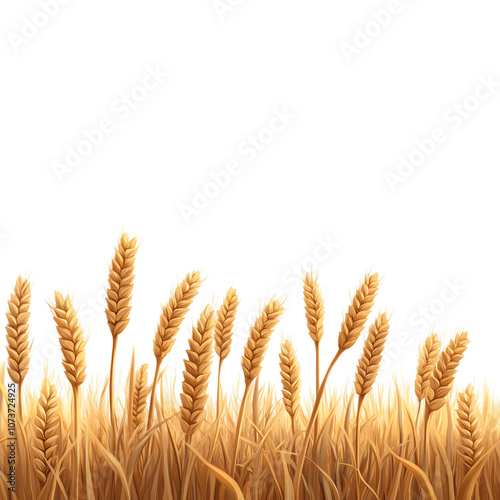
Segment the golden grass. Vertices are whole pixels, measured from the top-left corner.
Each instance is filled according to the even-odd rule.
[[[438,335],[431,335],[420,349],[414,392],[408,384],[394,382],[377,388],[376,379],[389,333],[389,319],[384,312],[372,320],[357,367],[353,366],[354,384],[342,393],[327,388],[327,381],[340,355],[356,343],[369,319],[380,283],[377,274],[367,275],[356,292],[340,328],[337,354],[324,353],[331,361],[311,399],[301,399],[300,362],[308,363],[287,338],[282,341],[279,359],[265,359],[281,373],[282,396],[262,380],[257,384],[269,342],[285,309],[282,302],[273,299],[263,307],[250,331],[241,362],[244,381],[243,397],[229,390],[215,404],[207,391],[213,354],[219,355],[219,366],[231,354],[231,338],[238,301],[235,290],[230,289],[216,315],[210,305],[204,308],[190,335],[180,396],[173,391],[174,383],[158,371],[161,362],[171,349],[191,305],[201,283],[199,273],[190,273],[177,287],[162,312],[151,355],[156,358],[156,397],[148,381],[148,367],[144,363],[136,372],[133,352],[125,391],[109,392],[110,379],[90,383],[85,376],[85,341],[71,300],[57,293],[51,306],[61,342],[62,361],[68,383],[45,378],[39,391],[23,393],[24,426],[17,425],[16,466],[18,479],[15,496],[5,486],[0,491],[0,499],[177,499],[186,500],[209,499],[289,500],[293,499],[400,500],[432,499],[477,500],[500,498],[500,407],[486,388],[480,393],[471,386],[454,393],[454,378],[469,342],[466,332],[457,335],[441,353]],[[123,236],[112,267],[112,297],[124,297],[108,305],[108,320],[115,339],[129,320],[135,244]],[[27,324],[27,315],[18,320],[24,281],[20,281],[8,305],[8,377],[27,371],[16,350],[17,326]],[[324,307],[315,281],[308,275],[303,286],[307,318],[301,328],[318,333]],[[0,440],[8,441],[5,365],[0,376]],[[0,454],[1,480],[7,487],[7,453]],[[419,406],[424,404],[424,418],[418,423]],[[253,387],[253,410],[246,405]],[[111,395],[116,412],[110,414]]]

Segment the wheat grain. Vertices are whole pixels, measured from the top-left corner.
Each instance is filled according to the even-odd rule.
[[[242,358],[242,365],[246,386],[249,386],[254,379],[258,376],[262,368],[262,364],[272,332],[278,323],[280,318],[284,311],[283,303],[277,300],[272,299],[264,308],[252,327],[250,329],[250,334],[246,345],[244,349],[244,354]]]
[[[324,305],[324,301],[316,278],[309,273],[306,273],[304,280],[303,293],[305,305],[305,310],[309,335],[315,343],[319,343],[323,337]]]
[[[433,334],[426,338],[425,343],[421,346],[419,354],[417,373],[415,381],[415,393],[419,402],[425,398],[439,354],[441,346],[441,342],[439,339],[437,334]]]
[[[6,332],[7,330],[8,373],[12,381],[16,384],[22,383],[29,369],[30,350],[29,335],[29,327],[31,290],[29,281],[19,276],[15,285],[14,292],[11,296],[8,305]]]
[[[207,392],[212,356],[212,350],[213,332],[215,324],[214,313],[210,306],[206,306],[199,319],[196,326],[192,328],[192,336],[189,340],[189,347],[186,352],[188,358],[184,360],[185,370],[183,371],[184,379],[182,384],[181,403],[181,426],[186,435],[187,441],[192,436],[202,422],[202,418],[206,402],[208,398]]]
[[[216,353],[219,357],[221,362],[227,357],[230,351],[232,340],[233,329],[237,308],[239,304],[237,293],[232,287],[228,291],[222,304],[217,312],[214,334],[214,348]]]
[[[464,461],[469,468],[473,467],[477,462],[483,453],[484,441],[483,431],[476,396],[471,385],[468,385],[465,391],[459,393],[458,400],[457,417],[457,425],[459,436],[459,451]]]
[[[429,412],[436,411],[446,404],[446,399],[452,388],[456,371],[457,371],[459,363],[463,357],[469,341],[467,332],[463,332],[450,341],[449,345],[442,351],[434,368],[426,393],[426,407]]]
[[[61,293],[55,291],[55,303],[50,305],[59,336],[59,340],[63,357],[62,363],[68,380],[75,389],[85,381],[86,375],[85,348],[86,340],[84,339],[82,330],[69,296],[64,297]]]
[[[136,238],[130,239],[127,233],[123,233],[121,237],[109,270],[107,297],[106,299],[107,305],[106,313],[108,325],[113,336],[116,336],[123,332],[130,320],[129,317],[131,309],[130,305],[132,297],[135,259],[138,248]]]
[[[38,402],[36,415],[33,426],[33,451],[34,455],[33,462],[35,473],[41,484],[44,485],[50,472],[50,468],[54,468],[57,460],[59,420],[57,396],[55,387],[46,380],[42,384],[41,393]]]
[[[134,390],[133,394],[132,411],[132,431],[137,429],[140,433],[145,423],[145,418],[146,414],[145,411],[147,404],[147,398],[149,393],[148,378],[148,365],[144,363],[136,373]]]
[[[363,352],[358,362],[357,369],[355,376],[355,385],[356,393],[360,396],[365,396],[371,391],[380,367],[383,351],[389,330],[389,323],[386,313],[382,313],[377,318],[374,324],[369,327],[369,334],[364,345]]]
[[[363,329],[372,307],[380,284],[377,273],[371,275],[367,275],[363,283],[358,289],[341,326],[338,339],[338,345],[339,349],[344,350],[348,349],[354,345],[359,337]]]
[[[290,340],[286,339],[281,342],[281,350],[279,355],[280,363],[279,362],[282,384],[283,401],[287,412],[290,416],[292,424],[292,433],[295,434],[295,423],[300,406],[300,390],[301,386],[300,369],[296,353]]]

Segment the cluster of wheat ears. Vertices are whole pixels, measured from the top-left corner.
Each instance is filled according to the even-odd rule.
[[[353,390],[339,393],[327,389],[328,378],[340,356],[358,341],[371,314],[380,283],[378,274],[367,275],[355,293],[340,327],[337,350],[323,376],[320,371],[319,354],[323,335],[324,301],[316,278],[310,273],[304,276],[305,326],[316,348],[316,386],[310,406],[301,401],[301,377],[297,354],[290,340],[282,340],[279,362],[282,381],[282,398],[258,382],[268,344],[284,311],[283,303],[273,299],[263,307],[250,330],[241,363],[244,379],[244,396],[224,394],[221,385],[223,362],[231,352],[233,327],[239,303],[236,291],[230,288],[217,312],[206,305],[192,329],[187,350],[179,405],[162,368],[202,282],[199,272],[188,273],[163,307],[153,341],[155,364],[152,385],[148,381],[148,364],[136,368],[133,353],[123,400],[115,394],[114,368],[119,338],[129,323],[138,241],[122,234],[110,267],[106,315],[112,338],[110,373],[100,388],[86,386],[85,338],[70,298],[56,292],[50,305],[58,333],[67,384],[44,379],[39,394],[23,394],[23,382],[30,367],[30,282],[20,276],[7,306],[8,375],[17,388],[16,492],[9,490],[7,453],[1,453],[1,498],[58,499],[274,499],[500,499],[500,468],[498,407],[485,388],[481,399],[470,385],[458,394],[452,392],[454,378],[469,341],[466,332],[457,334],[444,349],[436,333],[429,336],[420,349],[414,390],[394,382],[394,388],[385,394],[372,392],[389,332],[389,317],[381,312],[369,326],[354,378]],[[4,397],[0,399],[0,428],[2,443],[7,442],[7,382],[1,369],[0,382]],[[214,351],[218,361],[216,402],[206,394]]]

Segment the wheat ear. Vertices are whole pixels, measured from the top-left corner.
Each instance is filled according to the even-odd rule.
[[[201,424],[205,406],[208,397],[207,390],[209,379],[211,372],[213,332],[215,324],[214,313],[210,306],[206,306],[199,318],[196,327],[192,327],[192,336],[189,340],[189,347],[186,352],[188,358],[184,360],[185,370],[183,371],[184,379],[182,384],[181,403],[181,425],[186,437],[186,442],[189,443],[192,436]]]
[[[424,418],[423,455],[423,469],[427,474],[427,434],[430,416],[433,412],[438,410],[446,404],[446,399],[452,389],[453,384],[456,372],[469,342],[467,331],[457,334],[455,338],[451,340],[449,344],[440,354],[437,362],[432,373],[425,397],[426,402]]]
[[[231,466],[231,475],[234,476],[239,448],[242,422],[247,400],[249,396],[252,383],[260,373],[262,368],[262,364],[271,336],[281,317],[284,311],[283,303],[278,300],[272,299],[265,306],[256,320],[254,326],[250,327],[250,332],[242,359],[242,367],[245,380],[245,388],[239,411],[235,432],[235,441]]]
[[[331,362],[324,376],[316,397],[304,438],[304,444],[298,459],[297,465],[294,477],[294,491],[297,498],[300,498],[300,487],[302,472],[309,443],[318,414],[321,400],[325,390],[328,378],[334,366],[343,352],[353,346],[359,337],[362,331],[373,306],[380,284],[378,273],[372,275],[366,275],[364,281],[358,289],[348,310],[342,323],[338,338],[338,350]]]
[[[219,358],[217,385],[216,418],[220,417],[221,375],[221,370],[223,362],[229,354],[231,347],[234,323],[237,310],[239,303],[236,291],[232,287],[228,291],[222,304],[217,312],[214,333],[214,349]]]
[[[434,333],[427,337],[424,343],[420,348],[418,360],[417,374],[415,381],[415,392],[418,402],[418,408],[416,420],[418,424],[418,419],[420,412],[422,399],[425,399],[426,393],[429,386],[433,371],[436,365],[441,347],[441,342],[437,334]]]
[[[389,323],[386,313],[382,313],[377,318],[373,325],[370,326],[369,333],[364,345],[363,352],[358,362],[354,385],[358,398],[358,404],[356,420],[356,432],[355,441],[356,445],[355,454],[356,465],[358,469],[358,475],[360,475],[359,446],[359,438],[360,418],[362,406],[365,397],[372,389],[377,376],[382,358],[382,354],[389,331]],[[360,481],[356,481],[356,490],[359,492]]]
[[[112,443],[114,441],[116,423],[115,419],[114,402],[114,366],[118,339],[118,335],[123,332],[130,320],[131,305],[134,277],[134,271],[135,259],[138,248],[136,238],[130,239],[127,233],[123,233],[115,250],[115,255],[110,266],[109,271],[108,285],[106,301],[108,306],[105,311],[109,328],[112,335],[112,348],[110,368],[109,389],[109,401]]]
[[[147,398],[149,393],[148,378],[148,364],[143,364],[136,372],[132,406],[132,431],[137,430],[139,434],[144,426],[146,414]]]
[[[286,339],[281,342],[281,350],[279,355],[280,363],[279,362],[282,384],[282,391],[285,408],[291,419],[292,434],[295,435],[295,424],[298,414],[300,406],[300,390],[301,386],[300,369],[296,353],[290,340]]]
[[[42,384],[41,393],[38,401],[37,412],[34,422],[33,431],[34,435],[33,446],[34,457],[33,462],[35,472],[42,486],[46,483],[51,468],[54,468],[57,460],[59,417],[57,403],[57,396],[55,387],[45,379]]]
[[[7,370],[12,382],[18,385],[17,397],[19,418],[21,422],[23,421],[22,410],[22,387],[24,379],[29,369],[30,352],[31,348],[29,340],[29,328],[31,289],[29,281],[19,276],[15,285],[14,292],[11,296],[8,302],[7,323],[6,327],[7,335],[7,343],[8,361]]]
[[[86,379],[85,348],[86,340],[85,340],[74,309],[69,296],[64,298],[60,292],[55,292],[55,302],[51,306],[53,316],[59,336],[59,340],[63,357],[62,363],[65,370],[66,377],[72,386],[73,394],[73,430],[76,442],[76,447],[75,452],[76,456],[74,473],[76,478],[74,489],[74,494],[78,500],[79,490],[79,480],[80,476],[78,468],[80,463],[80,410],[79,406],[80,392],[80,387]]]
[[[170,352],[175,342],[177,334],[194,299],[197,295],[201,286],[200,272],[187,273],[185,278],[175,289],[168,302],[162,309],[153,343],[153,348],[156,359],[156,368],[151,391],[149,412],[147,428],[149,429],[153,423],[154,411],[154,404],[155,392],[159,377],[161,364],[166,355]]]
[[[459,450],[460,454],[468,468],[473,467],[477,462],[483,453],[484,443],[484,437],[481,422],[476,395],[471,385],[468,385],[465,391],[459,393],[458,400],[457,417],[457,427],[459,435]]]

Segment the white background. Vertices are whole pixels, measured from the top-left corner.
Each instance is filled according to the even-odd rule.
[[[481,79],[500,83],[499,2],[414,1],[302,2],[253,0],[210,2],[72,0],[51,6],[51,18],[44,14],[39,1],[2,2],[0,21],[1,34],[0,263],[0,303],[6,304],[17,275],[29,275],[33,283],[31,387],[40,383],[45,358],[48,370],[62,373],[55,329],[47,303],[55,289],[71,294],[89,338],[87,349],[89,375],[103,376],[108,370],[112,342],[103,311],[107,269],[122,229],[141,240],[131,323],[119,339],[118,364],[123,376],[135,345],[137,362],[153,365],[152,340],[160,311],[174,284],[189,270],[198,269],[207,280],[166,362],[179,381],[190,327],[208,301],[218,307],[228,287],[235,286],[242,301],[233,350],[224,368],[225,388],[235,384],[249,320],[273,293],[286,297],[286,314],[270,345],[261,380],[279,385],[277,358],[281,334],[291,336],[299,351],[305,389],[314,378],[314,349],[306,328],[299,277],[311,267],[318,271],[326,302],[325,334],[321,351],[323,368],[336,352],[338,329],[353,292],[367,271],[377,271],[385,277],[375,310],[392,312],[390,341],[381,380],[390,381],[394,374],[412,383],[419,344],[433,330],[447,338],[467,328],[473,340],[458,374],[458,386],[486,381],[498,391],[499,307],[498,191],[500,87],[479,88]],[[392,190],[386,173],[398,174],[399,156],[409,157],[418,141],[427,141],[436,134],[442,139],[412,172],[406,171]],[[104,118],[111,129],[77,166],[62,168],[69,148],[77,148]],[[351,383],[363,340],[342,357],[331,380],[332,387]],[[294,116],[281,132],[270,134],[267,128],[277,110]],[[211,197],[195,216],[183,217],[182,212],[204,189]],[[214,188],[210,174],[224,170],[230,161],[234,172],[225,188]],[[169,74],[151,90],[137,88],[154,68]],[[250,135],[269,140],[255,155],[247,151]],[[139,101],[123,107],[127,95],[136,96]],[[459,119],[458,112],[464,101],[469,110]],[[317,250],[330,241],[330,252]]]

